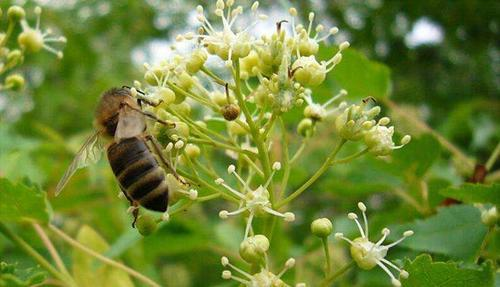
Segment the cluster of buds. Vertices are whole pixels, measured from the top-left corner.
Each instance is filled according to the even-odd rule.
[[[248,287],[282,287],[291,286],[284,282],[281,278],[285,273],[287,271],[295,266],[295,258],[290,258],[285,262],[285,266],[280,272],[276,274],[270,271],[268,266],[266,254],[270,245],[269,240],[263,235],[256,235],[247,238],[240,244],[240,255],[247,263],[259,266],[259,271],[253,274],[244,271],[231,263],[228,258],[224,256],[221,259],[221,263],[223,267],[228,268],[222,272],[222,278],[226,280],[234,280]],[[305,287],[305,283],[297,283],[295,287]],[[235,275],[229,268],[230,268],[240,274]]]
[[[370,270],[377,266],[378,266],[387,273],[390,278],[393,285],[397,287],[401,286],[401,282],[392,273],[387,266],[392,268],[399,272],[400,277],[405,279],[409,276],[408,272],[404,270],[385,258],[389,249],[395,246],[408,237],[413,235],[413,231],[409,230],[404,232],[402,238],[388,245],[383,245],[386,238],[390,233],[390,231],[387,227],[382,230],[382,237],[375,243],[369,240],[369,230],[366,212],[367,208],[361,201],[358,206],[362,213],[364,224],[364,229],[358,219],[357,213],[349,213],[348,218],[356,223],[361,236],[351,240],[345,237],[343,233],[336,233],[335,238],[347,241],[350,245],[350,251],[352,257],[359,267],[366,270]]]
[[[390,122],[390,118],[386,117],[382,117],[378,121],[375,121],[375,117],[382,111],[378,105],[367,110],[367,105],[370,98],[361,101],[363,102],[359,105],[354,104],[344,109],[342,113],[335,118],[335,128],[340,137],[346,140],[355,141],[363,140],[370,152],[377,156],[385,156],[390,154],[393,150],[398,149],[409,143],[411,139],[410,135],[405,135],[401,140],[401,144],[396,146],[392,139],[394,132],[394,126],[388,127],[387,126]]]
[[[23,75],[11,71],[15,68],[22,64],[26,53],[35,53],[44,50],[54,54],[59,58],[63,57],[62,51],[54,49],[51,45],[53,43],[66,43],[65,37],[53,36],[50,29],[43,31],[40,27],[40,18],[42,11],[41,7],[37,7],[33,10],[36,17],[36,23],[34,27],[29,26],[26,17],[26,12],[21,6],[10,6],[7,11],[7,18],[8,24],[4,26],[8,28],[4,31],[0,30],[0,76],[2,80],[0,83],[0,91],[5,90],[9,90],[18,91],[24,88],[25,82]],[[8,47],[9,40],[13,35],[17,24],[21,25],[21,31],[17,36],[17,47]],[[3,20],[2,18],[3,14],[0,8],[0,24]]]

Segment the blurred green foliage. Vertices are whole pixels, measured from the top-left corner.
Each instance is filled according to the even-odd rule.
[[[345,60],[318,91],[325,99],[340,87],[349,90],[353,100],[373,96],[382,104],[396,102],[413,121],[398,114],[393,115],[396,126],[401,126],[415,138],[408,146],[395,152],[390,160],[382,160],[368,156],[347,165],[339,164],[323,176],[292,208],[298,218],[291,230],[279,223],[271,244],[274,258],[296,257],[301,269],[285,275],[313,285],[321,279],[321,246],[309,233],[309,222],[320,216],[333,217],[335,229],[350,230],[353,236],[357,232],[349,225],[345,216],[360,199],[372,206],[372,228],[377,232],[387,225],[412,224],[419,236],[408,242],[394,254],[395,258],[410,257],[409,271],[418,269],[430,271],[438,282],[459,276],[455,263],[434,263],[426,256],[415,257],[421,250],[436,253],[435,260],[472,259],[487,230],[480,222],[478,211],[470,206],[436,209],[450,193],[447,187],[465,182],[471,171],[433,135],[418,127],[415,121],[425,122],[478,163],[485,163],[500,139],[500,68],[499,35],[500,1],[383,1],[339,0],[335,1],[296,1],[295,5],[305,14],[314,9],[320,19],[333,22],[340,28],[356,50],[345,52]],[[220,279],[220,256],[225,255],[237,258],[237,249],[240,231],[233,220],[221,222],[217,216],[220,206],[217,202],[204,205],[194,205],[185,212],[181,212],[150,237],[142,238],[130,225],[130,219],[126,212],[127,202],[116,197],[119,189],[105,160],[76,174],[61,197],[53,197],[54,186],[92,126],[94,108],[101,93],[112,86],[129,85],[142,74],[142,67],[132,60],[133,51],[143,50],[146,58],[150,56],[147,48],[153,41],[172,39],[174,31],[182,30],[188,17],[186,13],[197,5],[198,1],[118,1],[90,0],[58,5],[58,0],[43,8],[45,25],[58,27],[68,40],[63,60],[58,61],[48,54],[28,58],[22,71],[30,83],[22,96],[0,104],[0,176],[16,181],[28,178],[47,192],[54,214],[53,222],[81,241],[168,286],[231,286]],[[289,188],[298,187],[318,165],[333,142],[332,129],[324,128],[318,131],[324,140],[310,143],[300,164],[302,168],[294,171]],[[440,43],[408,47],[405,38],[420,18],[430,19],[442,29],[444,39]],[[83,273],[99,275],[116,270],[95,269],[97,264],[56,238],[54,242],[64,261]],[[40,189],[0,180],[0,220],[5,220],[4,197],[12,199],[7,192],[15,192],[17,200],[30,201],[22,196],[40,196]],[[350,273],[338,286],[387,286],[387,280],[379,271]],[[29,258],[0,235],[0,260],[28,267],[34,266]],[[34,233],[21,224],[12,227],[43,254],[47,253]],[[489,273],[465,267],[469,277],[486,287],[493,283]],[[334,268],[338,268],[348,261],[348,254],[334,241]],[[492,237],[493,247],[487,250],[498,261],[500,236],[497,231]],[[290,4],[286,0],[274,4],[262,3],[270,9],[286,11]],[[36,219],[47,221],[49,216],[32,207]],[[431,229],[441,226],[456,229],[436,235]],[[419,278],[410,277],[408,286],[423,286]],[[349,146],[339,158],[359,150],[359,146]],[[425,187],[428,197],[428,205],[418,201]],[[498,181],[498,162],[488,180]],[[130,286],[129,277],[118,273],[123,282],[120,286]],[[217,169],[223,170],[227,163],[214,161]],[[460,236],[468,234],[474,237],[474,244]],[[0,8],[5,9],[13,1],[1,1]],[[32,10],[36,3],[29,1],[23,6]],[[469,202],[467,195],[454,197]],[[453,241],[453,251],[444,247]],[[436,264],[444,271],[435,273]],[[284,262],[271,262],[276,266],[282,266]],[[297,109],[291,113],[300,114],[302,110]]]

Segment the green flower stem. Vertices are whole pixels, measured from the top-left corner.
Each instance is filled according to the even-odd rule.
[[[282,201],[277,204],[274,208],[279,208],[287,204],[296,198],[316,181],[331,165],[335,158],[335,157],[347,140],[341,139],[340,141],[330,154],[328,156],[320,168],[301,186],[295,191]]]
[[[300,146],[292,157],[289,163],[293,165],[300,157],[305,149],[309,141],[306,137],[302,142]]]
[[[351,261],[351,262],[345,265],[336,272],[325,279],[320,285],[322,287],[326,287],[328,286],[337,279],[344,274],[350,269],[355,266],[355,262],[353,261]]]
[[[174,92],[193,99],[198,102],[208,107],[209,107],[215,111],[219,111],[219,107],[210,101],[208,101],[204,98],[190,92],[186,91],[179,87],[175,84],[169,81],[168,80],[167,84]]]
[[[74,247],[104,263],[119,269],[127,273],[131,276],[134,277],[148,286],[159,287],[161,286],[149,278],[125,265],[102,255],[99,253],[85,246],[79,242],[75,240],[69,236],[61,230],[54,226],[49,223],[49,229],[69,244]]]
[[[287,137],[287,130],[284,122],[282,118],[280,116],[279,120],[282,136],[282,159],[283,173],[283,177],[281,182],[280,189],[277,195],[277,199],[280,200],[282,194],[285,194],[288,183],[289,178],[291,171],[291,166],[289,156],[289,145]]]
[[[334,164],[338,164],[347,163],[369,152],[369,148],[366,148],[362,150],[361,151],[349,156],[342,159],[336,160],[332,162],[332,166]]]
[[[222,79],[216,75],[211,71],[204,66],[199,69],[209,77],[213,79],[216,83],[222,86],[225,86],[227,82]],[[233,90],[236,88],[232,85],[229,85],[229,88]]]
[[[220,193],[223,198],[230,201],[237,203],[239,203],[239,198],[235,198],[231,193],[222,192],[218,189],[210,184],[200,177],[196,176],[192,176],[194,174],[185,172],[179,169],[177,171],[181,176],[202,187],[204,187],[215,193]]]
[[[490,171],[493,166],[498,158],[500,154],[500,142],[499,142],[493,152],[490,156],[485,166],[488,171]]]
[[[241,89],[240,66],[239,59],[235,61],[234,71],[235,89],[235,95],[238,101],[238,103],[245,116],[248,125],[254,142],[255,142],[263,169],[264,175],[267,181],[271,174],[271,169],[267,147],[266,148],[264,142],[260,135],[259,130],[256,126],[250,113],[246,105]],[[274,201],[273,185],[269,185],[270,200],[273,205]]]
[[[4,37],[0,43],[0,48],[1,48],[6,44],[12,33],[14,29],[16,23],[12,21],[9,21],[8,25],[7,30]]]
[[[176,111],[171,108],[167,107],[166,111],[172,114],[180,119],[187,124],[194,130],[198,132],[202,136],[206,138],[207,139],[212,139],[206,134],[210,134],[216,137],[225,142],[230,142],[228,138],[224,136],[219,133],[215,132],[214,131],[203,127],[197,124],[192,120],[191,119],[180,114]]]
[[[325,278],[329,278],[328,277],[331,271],[331,261],[330,254],[329,250],[328,237],[325,237],[321,238],[321,239],[325,256],[326,262]]]
[[[244,150],[235,146],[229,145],[213,140],[205,140],[194,138],[190,138],[189,141],[193,143],[200,144],[208,145],[216,147],[223,149],[226,149],[234,151],[247,156],[251,158],[255,158],[256,154],[248,150]]]
[[[58,253],[56,249],[47,235],[43,229],[40,225],[36,223],[32,223],[32,225],[36,232],[37,233],[49,252],[55,263],[55,264],[60,271],[64,274],[69,277],[71,277],[71,276]]]
[[[195,200],[198,202],[204,202],[208,201],[221,197],[221,193],[214,193],[212,194],[200,197],[199,197]]]
[[[11,231],[7,226],[0,222],[0,232],[2,233],[10,240],[26,253],[30,256],[47,271],[56,278],[62,281],[67,283],[67,286],[77,286],[72,277],[67,277],[69,276],[63,274],[59,271],[53,266],[34,249],[26,242],[20,237]]]

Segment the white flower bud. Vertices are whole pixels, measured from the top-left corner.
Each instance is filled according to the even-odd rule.
[[[229,263],[229,259],[226,257],[224,255],[221,259],[221,263],[224,267],[228,265]]]
[[[226,210],[221,210],[219,213],[219,217],[222,219],[227,219],[228,217],[228,213],[230,213]]]
[[[231,278],[232,276],[231,271],[227,270],[224,270],[222,273],[222,278],[226,280],[232,279]]]
[[[346,49],[350,46],[350,43],[346,41],[342,42],[339,46],[339,50],[342,51]]]
[[[298,16],[297,15],[297,11],[296,8],[292,7],[290,8],[289,9],[289,14],[294,17]]]
[[[354,220],[358,218],[358,216],[356,214],[351,212],[351,213],[348,214],[348,218],[352,220]]]
[[[409,135],[405,135],[401,140],[401,145],[405,145],[408,144],[411,140],[411,136]]]
[[[286,261],[285,266],[286,268],[290,268],[289,269],[294,267],[296,262],[297,261],[293,258],[290,258]]]
[[[236,169],[234,165],[232,165],[232,164],[228,166],[227,170],[228,174],[231,174],[236,171],[234,170]]]
[[[274,162],[272,168],[274,170],[279,171],[281,168],[281,163],[279,162]]]
[[[403,234],[404,237],[409,237],[413,235],[415,233],[411,230],[407,230],[409,231],[405,231]]]
[[[198,191],[194,189],[191,189],[189,192],[189,198],[192,200],[196,200],[198,196]]]
[[[295,214],[291,212],[288,212],[284,213],[284,220],[287,222],[291,222],[295,221]]]

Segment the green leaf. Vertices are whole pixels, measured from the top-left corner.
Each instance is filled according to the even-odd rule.
[[[461,267],[455,262],[432,262],[431,256],[427,254],[419,255],[414,261],[407,260],[405,266],[410,275],[407,279],[403,279],[402,282],[405,287],[420,286],[458,287],[479,286],[484,287],[493,286],[494,280],[493,276],[494,274],[490,261],[480,266],[473,266],[477,268]]]
[[[398,231],[393,233],[394,238],[405,230],[413,230],[415,234],[401,243],[401,245],[415,250],[422,251],[433,252],[446,255],[455,259],[470,260],[477,254],[487,232],[487,228],[481,221],[480,212],[477,208],[467,205],[454,205],[454,206],[439,209],[437,214],[424,220],[418,220],[415,222],[401,226]]]
[[[349,94],[348,98],[359,100],[371,96],[377,99],[385,98],[389,96],[392,89],[390,75],[390,71],[388,67],[378,62],[369,60],[364,54],[351,48],[344,51],[342,60],[327,77],[325,84],[320,87],[322,92],[314,94],[324,94],[323,92],[327,91],[326,94],[332,96],[333,91],[340,89],[346,89]],[[320,53],[320,59],[326,59],[331,57],[334,53],[330,47],[322,47]]]
[[[14,222],[26,220],[33,220],[42,223],[48,223],[51,216],[51,209],[46,197],[46,193],[42,191],[36,186],[27,186],[21,183],[15,184],[4,178],[0,178],[0,221],[7,222]]]
[[[127,273],[121,270],[105,265],[101,265],[96,269],[97,263],[96,259],[79,250],[75,249],[73,252],[73,261],[72,272],[75,280],[79,286],[90,286],[94,287],[105,286],[121,286],[125,287],[134,286]],[[102,253],[108,249],[109,247],[106,241],[94,230],[88,226],[82,226],[79,231],[76,240],[85,246],[97,252]]]
[[[18,269],[16,264],[9,264],[5,262],[0,262],[0,287],[24,287],[33,286],[38,284],[42,282],[46,277],[46,273],[36,268]]]
[[[489,203],[497,205],[500,205],[500,184],[496,184],[488,185],[480,184],[466,183],[459,187],[450,187],[441,191],[442,195],[468,203]]]
[[[423,135],[414,139],[402,149],[394,152],[393,155],[394,162],[392,163],[397,170],[401,171],[403,170],[406,175],[411,174],[421,178],[426,172],[439,157],[441,150],[439,142],[432,136],[428,134]]]

